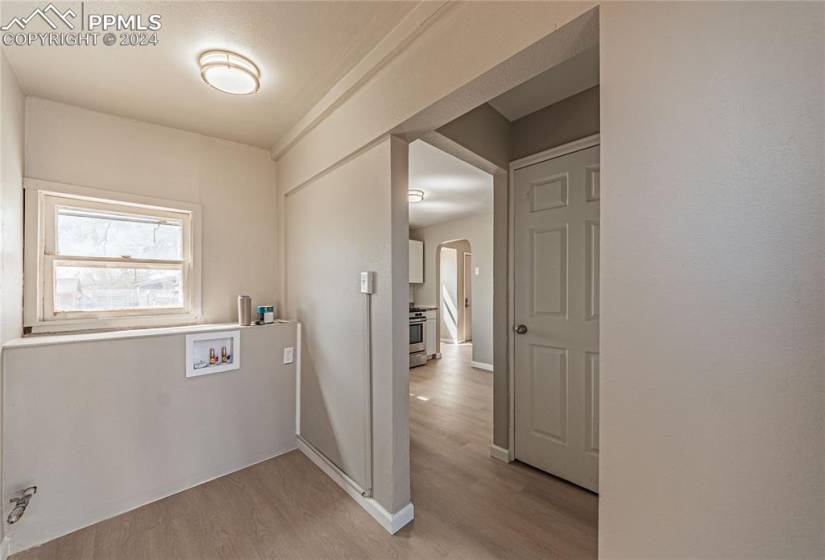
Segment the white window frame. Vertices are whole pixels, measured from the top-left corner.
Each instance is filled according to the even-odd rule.
[[[201,209],[199,205],[120,193],[26,178],[24,182],[25,197],[24,296],[24,327],[30,327],[32,333],[45,333],[184,325],[198,323],[201,319]],[[58,209],[63,207],[96,210],[125,215],[134,214],[179,220],[183,223],[183,255],[180,261],[172,261],[118,257],[70,257],[57,255],[55,230]],[[56,264],[72,266],[120,266],[183,269],[184,303],[181,308],[136,309],[93,311],[54,312],[54,272]]]

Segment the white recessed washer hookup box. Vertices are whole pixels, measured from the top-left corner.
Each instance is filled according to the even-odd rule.
[[[191,377],[205,375],[233,370],[240,368],[240,330],[208,332],[186,335],[186,377]]]

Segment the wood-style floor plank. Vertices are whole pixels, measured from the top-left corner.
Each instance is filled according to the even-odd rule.
[[[411,371],[410,388],[412,491],[416,520],[392,537],[300,452],[292,452],[102,522],[11,557],[15,560],[66,560],[233,559],[240,560],[297,559],[438,559],[443,560],[595,558],[597,538],[597,496],[521,463],[504,464],[489,457],[492,411],[492,373],[470,368],[470,345],[442,346],[443,358]]]

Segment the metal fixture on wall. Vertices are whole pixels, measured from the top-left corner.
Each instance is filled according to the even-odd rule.
[[[361,292],[364,298],[364,325],[366,336],[364,337],[365,399],[364,405],[367,412],[365,419],[365,436],[367,444],[365,448],[365,460],[366,474],[365,487],[360,489],[362,496],[370,498],[373,494],[373,471],[374,451],[373,428],[373,407],[372,400],[373,382],[372,377],[373,373],[372,350],[372,296],[375,292],[375,271],[361,272]]]
[[[423,190],[417,189],[409,189],[408,192],[408,203],[415,203],[422,202],[425,194]]]
[[[9,502],[16,505],[14,507],[7,517],[7,521],[9,524],[13,524],[20,520],[23,516],[33,495],[37,493],[37,486],[32,486],[24,489],[19,497],[12,497]]]

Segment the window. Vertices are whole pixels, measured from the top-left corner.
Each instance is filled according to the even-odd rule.
[[[68,188],[61,191],[43,189],[43,182],[36,182],[39,189],[27,184],[27,223],[26,248],[27,274],[34,268],[37,280],[34,292],[26,290],[26,324],[35,332],[179,324],[196,321],[199,317],[200,305],[193,230],[196,207],[178,208],[128,200],[112,193],[89,195],[88,189]],[[36,228],[30,228],[30,218],[35,218]],[[29,210],[33,204],[36,208],[36,217]],[[32,256],[32,242],[37,254]]]

